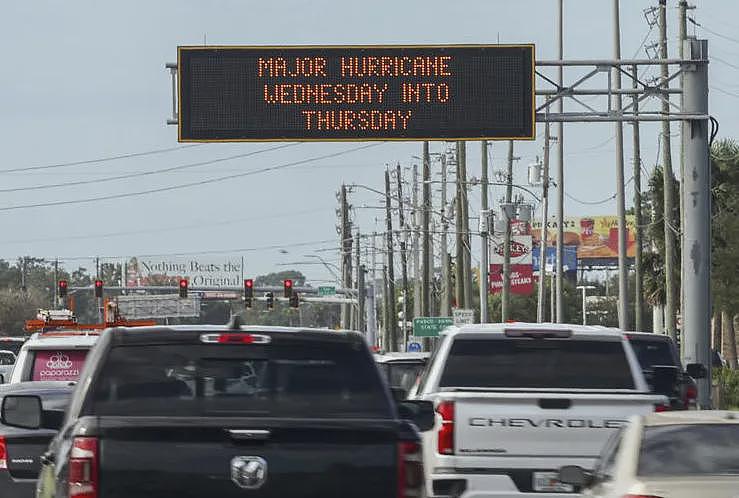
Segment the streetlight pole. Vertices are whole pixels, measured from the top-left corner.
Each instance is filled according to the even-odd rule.
[[[587,326],[587,313],[586,298],[586,294],[587,290],[591,289],[595,289],[596,286],[584,285],[582,286],[577,286],[577,290],[578,289],[582,291],[582,324]]]

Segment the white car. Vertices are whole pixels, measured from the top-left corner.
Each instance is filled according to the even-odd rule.
[[[668,399],[650,392],[631,346],[620,331],[575,325],[514,323],[506,324],[467,325],[447,328],[440,343],[411,398],[433,401],[437,413],[435,429],[423,433],[424,463],[428,496],[472,498],[534,498],[575,497],[576,491],[572,486],[558,482],[558,470],[565,465],[576,465],[592,469],[604,442],[634,415],[651,413]]]
[[[20,351],[16,362],[9,379],[4,379],[9,383],[13,383],[29,381],[77,381],[88,352],[99,338],[96,331],[87,332],[71,331],[67,332],[55,331],[56,332],[35,333],[25,342]]]
[[[583,496],[610,498],[734,498],[739,496],[739,411],[677,411],[659,413],[632,419],[631,423],[613,436],[606,445],[593,472],[589,472],[579,467],[565,467],[560,470],[560,481],[584,488]]]

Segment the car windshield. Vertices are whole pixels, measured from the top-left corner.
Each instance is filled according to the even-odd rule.
[[[630,343],[636,355],[642,370],[652,370],[654,366],[661,365],[675,365],[676,360],[673,356],[671,348],[668,342],[660,340],[646,339],[636,338],[632,336],[630,339]]]
[[[592,389],[634,389],[634,382],[627,358],[621,342],[592,340],[507,338],[503,339],[455,339],[440,382],[441,387]]]
[[[12,365],[14,364],[16,359],[15,355],[11,352],[7,351],[0,351],[0,365]]]
[[[644,434],[639,456],[637,475],[646,476],[723,475],[739,475],[739,424],[678,424],[662,426],[652,426],[644,428]]]

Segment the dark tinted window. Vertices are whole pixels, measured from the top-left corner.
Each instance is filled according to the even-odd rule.
[[[334,343],[289,345],[173,345],[117,347],[112,350],[96,386],[94,397],[94,413],[101,415],[143,415],[218,416],[390,417],[390,406],[381,381],[368,353],[351,345]]]
[[[423,363],[388,363],[384,365],[383,370],[390,386],[397,387],[401,387],[407,390],[411,388],[416,382],[424,367]]]
[[[553,388],[566,389],[571,388],[594,389],[634,389],[634,383],[622,342],[562,339],[505,338],[501,339],[455,339],[440,382],[440,387],[526,388]]]
[[[643,476],[692,475],[707,475],[726,474],[739,475],[739,424],[698,424],[694,425],[676,425],[645,427],[639,459],[637,475]]]
[[[657,365],[676,365],[676,360],[673,355],[671,345],[665,341],[658,341],[647,339],[637,339],[631,336],[630,343],[643,370],[650,370]]]

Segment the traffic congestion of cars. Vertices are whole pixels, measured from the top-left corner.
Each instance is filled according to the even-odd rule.
[[[78,498],[194,496],[320,497],[351,495],[373,497],[561,497],[581,495],[604,497],[734,497],[739,487],[739,412],[695,410],[692,374],[706,374],[699,364],[682,370],[674,345],[666,337],[585,326],[513,323],[449,327],[432,353],[372,354],[361,333],[283,327],[243,326],[237,318],[227,326],[117,327],[98,333],[50,331],[33,334],[22,346],[8,383],[0,387],[0,497]]]

